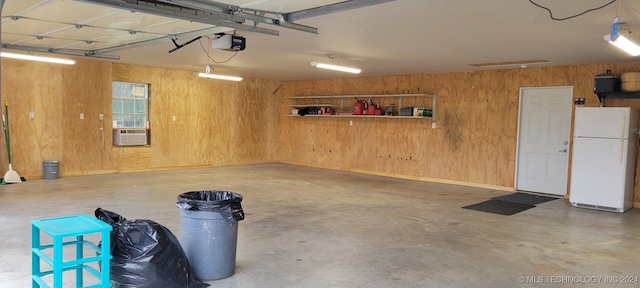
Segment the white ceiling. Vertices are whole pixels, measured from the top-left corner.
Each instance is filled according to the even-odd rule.
[[[179,20],[70,0],[6,0],[2,12],[2,43],[6,45],[79,50],[86,51],[110,47],[139,41],[159,38],[163,43],[105,53],[121,59],[110,61],[201,72],[210,63],[217,73],[247,77],[280,80],[294,80],[471,71],[497,68],[477,68],[469,64],[545,59],[550,61],[546,66],[615,62],[637,60],[604,41],[603,36],[609,33],[613,17],[618,14],[625,28],[640,32],[640,0],[620,0],[604,8],[564,21],[555,21],[549,18],[549,13],[525,0],[400,0],[298,20],[294,23],[318,28],[317,34],[259,23],[259,27],[279,30],[279,36],[237,30],[238,34],[246,37],[246,49],[227,62],[218,64],[209,59],[201,47],[200,42],[215,61],[220,62],[228,59],[235,53],[209,48],[205,37],[171,53],[167,52],[175,47],[168,36],[203,29],[209,29],[175,41],[180,45],[197,36],[210,36],[225,28]],[[218,0],[227,4],[253,9],[287,13],[344,1],[318,0]],[[534,0],[539,4],[551,9],[555,17],[566,17],[607,4],[611,0]],[[309,65],[311,61],[330,62],[326,54],[333,55],[334,61],[344,65],[359,67],[364,71],[357,76],[317,69]],[[640,36],[631,35],[633,40],[640,44]],[[89,25],[78,29],[73,24]]]

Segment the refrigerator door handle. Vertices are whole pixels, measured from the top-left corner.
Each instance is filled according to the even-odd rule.
[[[619,163],[622,163],[623,161],[624,142],[625,138],[626,118],[626,114],[623,114],[622,117],[620,142],[619,153]]]

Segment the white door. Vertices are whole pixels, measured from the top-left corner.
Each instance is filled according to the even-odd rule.
[[[568,177],[569,148],[573,87],[561,87],[520,88],[520,110],[516,175],[516,189],[519,190],[558,195],[566,195],[567,191]]]

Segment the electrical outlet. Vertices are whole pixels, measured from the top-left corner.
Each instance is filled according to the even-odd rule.
[[[104,120],[104,114],[99,114],[99,120]]]
[[[84,113],[80,113],[80,119],[83,120],[84,120]]]

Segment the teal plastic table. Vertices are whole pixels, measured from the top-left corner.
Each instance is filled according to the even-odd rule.
[[[63,271],[75,270],[75,282],[77,288],[110,288],[110,237],[111,225],[88,215],[74,215],[64,217],[36,220],[32,220],[32,287],[63,288]],[[87,271],[97,279],[99,283],[84,287],[83,270]],[[63,257],[63,247],[69,245],[75,246],[75,258],[70,260]],[[99,234],[101,241],[100,247],[84,239],[84,235]],[[41,234],[46,235],[52,238],[51,244],[41,244]],[[53,273],[53,286],[49,286],[42,277]],[[82,253],[85,246],[96,252],[86,256]],[[48,264],[51,269],[41,270],[41,262]],[[89,266],[96,261],[99,269]]]

